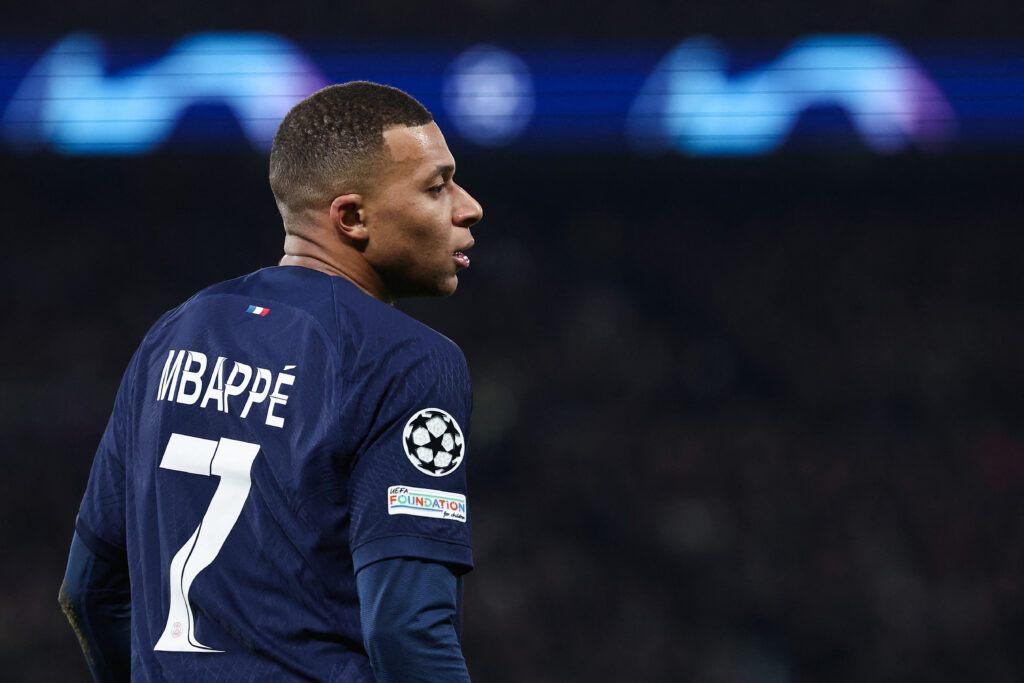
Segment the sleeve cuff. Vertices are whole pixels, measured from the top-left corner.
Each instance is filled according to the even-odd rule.
[[[390,536],[363,543],[352,552],[354,569],[356,573],[368,565],[382,560],[400,557],[421,559],[453,565],[453,571],[458,575],[465,574],[473,568],[472,549],[464,545],[415,536]]]
[[[126,548],[112,544],[92,532],[92,531],[80,517],[77,517],[75,527],[78,534],[87,547],[96,555],[111,563],[125,562],[127,553]]]

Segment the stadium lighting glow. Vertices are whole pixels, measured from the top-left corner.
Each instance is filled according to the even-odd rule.
[[[711,38],[694,38],[683,41],[659,64],[647,80],[630,111],[629,129],[640,146],[667,144],[694,155],[760,155],[782,146],[803,113],[812,107],[833,106],[843,110],[866,145],[881,154],[901,150],[911,141],[927,146],[948,140],[952,132],[953,111],[941,92],[924,71],[901,47],[876,36],[811,36],[796,41],[775,61],[736,75],[727,74],[727,53]]]
[[[393,85],[419,98],[432,112],[454,148],[537,150],[595,149],[600,151],[663,150],[694,156],[753,156],[791,148],[826,153],[859,149],[878,154],[986,147],[1004,150],[1024,146],[1024,53],[1017,44],[981,50],[977,46],[933,45],[922,53],[878,35],[810,35],[776,46],[724,45],[709,37],[691,37],[671,46],[535,47],[514,51],[505,46],[477,45],[462,49],[437,45],[301,43],[268,33],[202,33],[185,36],[169,47],[142,41],[108,41],[78,32],[49,45],[0,40],[0,61],[7,77],[0,80],[0,140],[5,150],[28,153],[46,150],[69,155],[137,155],[175,148],[268,150],[280,120],[295,102],[328,83],[362,79]]]
[[[521,133],[529,122],[535,107],[532,77],[526,64],[515,54],[493,46],[481,45],[469,49],[458,56],[453,62],[444,83],[444,102],[446,111],[463,137],[483,146],[495,146],[507,144]]]
[[[74,34],[58,42],[33,67],[11,99],[4,115],[4,138],[14,147],[49,145],[64,154],[127,155],[146,153],[161,145],[187,109],[198,104],[221,104],[233,111],[247,139],[254,147],[268,149],[281,119],[295,103],[327,82],[310,60],[285,39],[270,34],[197,34],[180,39],[162,58],[115,75],[105,74],[102,43],[92,35]]]

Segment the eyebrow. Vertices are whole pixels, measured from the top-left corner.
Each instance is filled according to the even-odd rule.
[[[434,170],[430,177],[432,178],[439,175],[443,177],[453,175],[455,171],[455,166],[450,164],[439,164]]]

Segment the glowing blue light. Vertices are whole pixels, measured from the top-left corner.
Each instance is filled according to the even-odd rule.
[[[296,102],[327,83],[313,64],[287,40],[268,34],[197,34],[181,39],[159,60],[112,75],[106,75],[102,61],[103,44],[91,35],[77,34],[62,39],[39,60],[22,82],[3,115],[3,136],[12,146],[24,148],[48,145],[65,154],[140,154],[156,148],[169,136],[185,109],[198,104],[224,104],[234,113],[246,138],[257,148],[268,149],[280,120]]]
[[[267,151],[279,121],[296,101],[329,82],[368,80],[389,84],[411,93],[432,109],[443,131],[468,144],[492,147],[515,144],[517,149],[582,149],[619,150],[625,145],[678,150],[691,155],[745,155],[769,153],[785,145],[834,153],[854,143],[883,154],[916,147],[960,149],[1024,144],[1024,54],[1016,44],[995,51],[952,45],[932,47],[917,60],[902,46],[878,36],[808,36],[770,56],[738,42],[727,52],[709,38],[686,39],[667,53],[639,46],[541,49],[518,53],[483,44],[460,53],[443,46],[388,44],[315,45],[306,53],[282,37],[266,34],[195,34],[141,56],[133,51],[149,49],[145,41],[104,42],[87,34],[73,34],[54,44],[0,40],[0,61],[8,77],[0,82],[0,140],[4,149],[83,155],[143,154],[167,147],[236,149],[243,144]]]
[[[527,65],[515,54],[492,46],[480,45],[463,52],[452,63],[444,83],[444,105],[447,113],[462,136],[480,145],[497,146],[508,144],[524,130],[533,114],[535,106],[533,81]]]
[[[903,149],[911,140],[927,146],[951,137],[953,112],[941,92],[907,53],[886,39],[870,36],[811,36],[794,42],[777,60],[758,69],[731,76],[726,73],[726,53],[710,38],[694,38],[682,42],[660,63],[635,100],[629,115],[629,129],[638,146],[659,146],[668,144],[695,155],[741,155],[769,153],[784,143],[800,115],[812,106],[835,106],[844,110],[864,143],[876,151],[886,153]]]

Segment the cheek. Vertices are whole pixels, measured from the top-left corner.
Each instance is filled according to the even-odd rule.
[[[450,220],[441,216],[434,206],[432,211],[421,211],[409,225],[409,231],[410,235],[420,249],[439,250],[447,250],[450,239]]]
[[[382,233],[379,245],[392,259],[403,261],[407,265],[417,262],[424,265],[428,263],[436,264],[444,257],[450,255],[451,248],[451,222],[446,201],[426,197],[422,200],[391,206],[389,211],[382,218],[382,223],[390,227]]]
[[[437,226],[427,224],[422,221],[414,221],[406,224],[391,244],[387,245],[388,260],[393,268],[406,273],[415,279],[429,279],[448,266],[451,258],[448,235]]]

